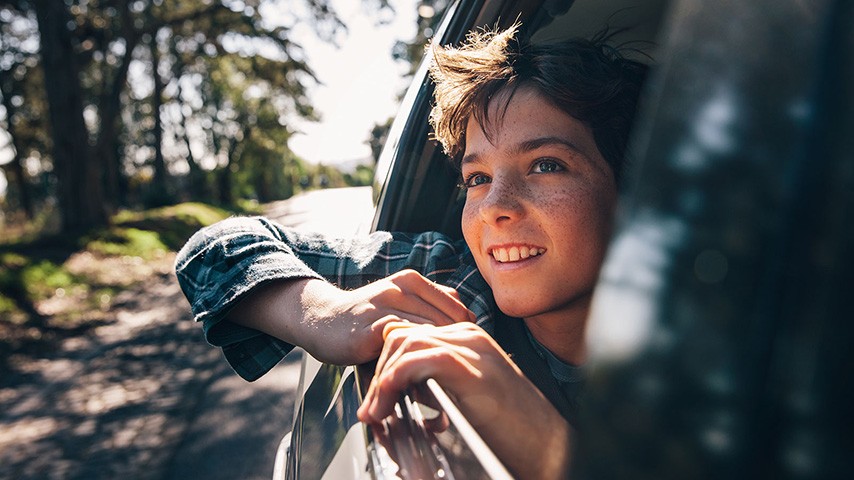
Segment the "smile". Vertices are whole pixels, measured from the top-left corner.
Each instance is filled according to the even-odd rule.
[[[490,249],[489,253],[498,263],[507,263],[520,261],[534,256],[541,255],[547,251],[543,248],[525,245],[504,247],[495,247]]]

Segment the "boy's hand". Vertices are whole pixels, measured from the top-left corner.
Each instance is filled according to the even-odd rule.
[[[455,290],[432,282],[413,270],[405,270],[352,291],[344,291],[324,281],[315,279],[278,282],[257,289],[229,313],[227,318],[235,323],[254,328],[301,347],[317,359],[327,363],[353,365],[376,359],[383,348],[383,328],[391,322],[408,322],[414,324],[448,325],[458,322],[471,322],[475,320],[474,314],[464,306]]]
[[[340,364],[357,364],[376,359],[380,355],[383,345],[383,329],[391,322],[407,322],[415,324],[449,325],[459,322],[475,322],[474,314],[465,307],[454,289],[434,283],[413,270],[404,270],[391,276],[351,291],[342,291],[326,283],[322,298],[324,304],[308,310],[303,325],[308,336],[303,347],[321,361]]]
[[[569,463],[569,425],[551,404],[524,375],[495,341],[478,326],[469,323],[435,327],[431,325],[414,325],[406,323],[388,323],[384,330],[385,345],[377,363],[376,372],[358,414],[359,419],[368,423],[379,423],[391,413],[402,392],[408,387],[432,377],[451,395],[466,418],[512,473],[519,478],[565,478]]]

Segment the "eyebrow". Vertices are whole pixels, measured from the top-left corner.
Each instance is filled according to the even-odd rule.
[[[511,153],[523,153],[532,151],[546,146],[557,145],[561,146],[577,153],[587,158],[589,155],[575,143],[568,139],[556,136],[548,136],[531,139],[521,142],[515,145],[511,148]],[[473,153],[464,156],[460,162],[460,166],[470,163],[475,163],[479,161],[479,154]]]

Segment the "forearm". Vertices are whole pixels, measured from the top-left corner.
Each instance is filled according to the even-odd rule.
[[[303,292],[311,280],[307,279],[273,281],[257,287],[248,293],[225,315],[224,320],[243,326],[258,330],[295,345],[299,345],[297,328],[301,320],[302,310],[301,300]]]
[[[415,323],[446,324],[474,318],[453,289],[440,286],[424,278],[418,271],[435,271],[437,263],[457,254],[443,237],[419,236],[416,240],[403,234],[396,240],[388,233],[378,232],[370,236],[344,240],[329,239],[324,236],[285,229],[262,218],[244,218],[236,217],[198,231],[179,253],[175,268],[179,282],[192,307],[195,320],[202,322],[208,342],[222,347],[232,365],[246,363],[246,369],[234,368],[246,378],[253,379],[267,370],[276,358],[291,346],[300,346],[322,362],[340,364],[356,364],[377,358],[382,346],[382,326],[401,317]],[[435,248],[413,248],[416,241],[422,246],[436,244]],[[255,365],[260,358],[265,362],[259,369]]]
[[[224,320],[246,327],[252,328],[304,349],[317,358],[331,360],[333,364],[338,358],[328,355],[337,343],[336,328],[328,321],[336,312],[336,300],[346,293],[325,281],[316,279],[296,279],[269,282],[252,290],[226,314]]]

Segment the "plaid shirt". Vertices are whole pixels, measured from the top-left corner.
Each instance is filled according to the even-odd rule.
[[[499,314],[490,289],[476,268],[473,257],[463,241],[454,242],[442,234],[431,232],[415,235],[381,232],[359,238],[336,239],[321,235],[287,229],[263,217],[235,217],[203,229],[196,233],[180,251],[176,261],[176,272],[181,287],[190,303],[195,320],[201,322],[208,342],[223,349],[225,357],[239,375],[250,381],[257,379],[278,363],[294,346],[266,334],[222,320],[226,313],[248,292],[259,285],[274,280],[309,278],[325,279],[343,289],[354,289],[405,269],[413,269],[433,281],[456,289],[465,305],[475,313],[478,325],[493,335],[495,319]]]

